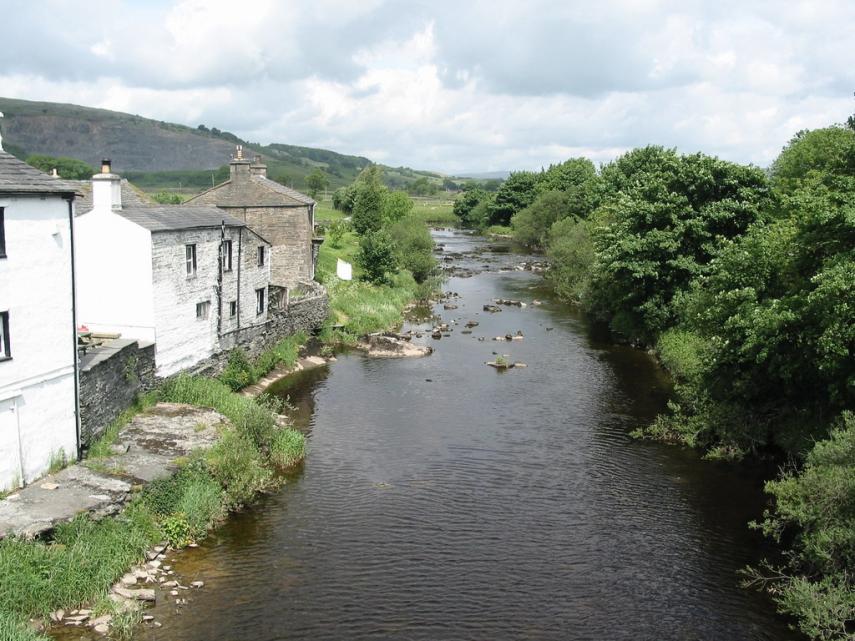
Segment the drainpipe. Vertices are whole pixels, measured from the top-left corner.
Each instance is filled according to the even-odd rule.
[[[242,226],[238,230],[238,260],[237,283],[236,317],[237,325],[235,336],[235,346],[238,342],[240,337],[240,331],[241,327],[240,322],[241,300],[240,294],[241,278],[242,248]]]
[[[76,457],[78,461],[82,458],[82,443],[80,409],[80,393],[79,386],[80,378],[77,342],[77,320],[76,297],[75,252],[74,219],[74,194],[68,198],[68,205],[70,240],[71,272],[72,300],[73,344],[74,401],[75,426],[76,434]]]

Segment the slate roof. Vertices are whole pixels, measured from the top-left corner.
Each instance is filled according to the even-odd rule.
[[[74,194],[77,190],[76,185],[70,183],[49,175],[27,164],[4,151],[0,149],[0,193],[28,193],[43,194],[47,193],[66,194]]]
[[[114,213],[153,232],[172,231],[206,228],[219,228],[224,220],[226,227],[247,227],[246,223],[234,217],[215,207],[184,207],[175,205],[165,206],[124,207],[120,210],[115,210]]]
[[[185,205],[214,204],[221,207],[296,207],[309,206],[315,204],[314,200],[308,196],[260,175],[250,175],[238,180],[230,179],[214,187],[209,189],[186,201]]]
[[[125,179],[121,179],[121,194],[123,207],[129,207],[152,206],[157,204],[142,191],[130,183]],[[92,180],[84,181],[69,181],[76,185],[79,196],[75,201],[75,212],[78,216],[91,211],[93,207],[92,192]]]

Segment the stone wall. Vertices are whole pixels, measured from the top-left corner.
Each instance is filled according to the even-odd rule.
[[[139,393],[151,388],[155,382],[155,344],[140,345],[137,341],[117,339],[89,351],[80,358],[80,413],[82,446],[89,447],[118,416],[133,404]]]
[[[228,359],[229,351],[237,346],[243,349],[250,358],[255,358],[284,338],[301,331],[310,333],[318,331],[329,315],[329,305],[328,296],[324,288],[316,283],[312,283],[308,294],[297,299],[288,300],[284,289],[271,286],[270,304],[267,322],[256,326],[227,334],[221,337],[220,344],[221,351],[198,363],[187,371],[192,374],[205,375],[215,375],[222,371]]]

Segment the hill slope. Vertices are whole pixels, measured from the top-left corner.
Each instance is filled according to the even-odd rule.
[[[8,151],[22,157],[32,154],[74,157],[97,167],[103,157],[111,158],[116,171],[124,174],[147,189],[167,188],[195,189],[211,185],[213,171],[215,181],[223,176],[222,168],[230,159],[236,144],[243,144],[247,154],[260,153],[268,165],[268,175],[298,188],[304,187],[304,177],[316,167],[321,167],[329,176],[332,188],[349,184],[370,159],[341,154],[332,151],[276,143],[264,146],[247,142],[230,133],[213,128],[194,128],[119,112],[59,103],[27,101],[0,97],[0,111],[6,115],[2,122],[4,144]],[[386,181],[395,186],[403,186],[422,177],[439,184],[443,177],[436,173],[385,167]]]

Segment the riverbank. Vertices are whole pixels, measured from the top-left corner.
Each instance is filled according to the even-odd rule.
[[[124,595],[115,585],[131,566],[143,562],[152,550],[167,544],[176,550],[196,542],[227,515],[279,484],[280,472],[298,464],[304,456],[304,436],[288,426],[277,412],[281,409],[276,403],[262,402],[237,394],[218,380],[180,376],[169,381],[154,394],[158,403],[130,421],[110,449],[108,458],[91,458],[58,474],[63,484],[81,476],[103,479],[103,483],[68,488],[90,502],[79,507],[83,512],[66,523],[71,507],[64,502],[54,505],[59,513],[42,531],[53,530],[49,540],[28,540],[16,535],[0,541],[0,638],[11,641],[46,639],[40,631],[61,609],[64,614],[77,610],[75,625],[99,619],[98,625],[114,625],[116,634],[124,637],[143,617],[133,604],[150,596]],[[196,416],[192,407],[211,408],[217,421],[192,420],[188,428],[187,416]],[[46,479],[30,492],[59,492],[63,485]],[[86,513],[103,507],[109,512],[124,506],[117,515],[94,520]],[[26,514],[18,514],[18,534],[27,534]],[[13,495],[4,500],[25,507],[34,503]],[[140,426],[155,421],[157,436]],[[31,522],[45,522],[45,518],[32,517]]]

